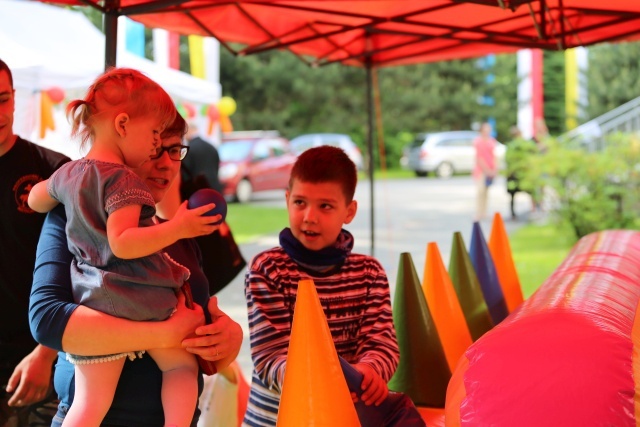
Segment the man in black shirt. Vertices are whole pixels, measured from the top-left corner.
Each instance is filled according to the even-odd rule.
[[[189,154],[182,162],[183,173],[187,173],[194,177],[198,175],[203,175],[207,180],[210,187],[222,193],[222,186],[219,180],[218,175],[220,163],[219,155],[217,149],[199,136],[197,124],[192,120],[189,124],[189,130],[186,136],[188,141],[189,148]]]
[[[0,59],[0,298],[2,305],[0,312],[0,426],[49,426],[57,406],[51,383],[53,363],[57,356],[57,352],[36,343],[30,332],[28,316],[28,306],[37,244],[45,215],[36,213],[28,207],[27,200],[30,189],[38,182],[49,177],[56,169],[70,159],[63,155],[36,145],[19,137],[12,132],[15,105],[12,73],[6,64]]]

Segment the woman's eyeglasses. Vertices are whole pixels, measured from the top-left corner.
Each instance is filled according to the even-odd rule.
[[[171,160],[178,161],[183,160],[186,156],[189,150],[189,146],[181,145],[174,145],[166,147],[161,146],[156,149],[155,155],[151,156],[150,155],[150,159],[157,159],[161,157],[164,152],[167,152]]]

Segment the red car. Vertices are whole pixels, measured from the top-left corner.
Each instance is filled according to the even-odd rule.
[[[220,159],[219,177],[222,184],[225,197],[233,201],[244,203],[250,201],[253,193],[270,190],[287,189],[290,173],[297,157],[290,148],[289,141],[274,131],[249,131],[247,132],[231,132],[223,135],[221,144],[218,148]]]

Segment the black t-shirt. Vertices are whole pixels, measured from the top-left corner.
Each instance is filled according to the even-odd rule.
[[[29,191],[36,183],[49,177],[60,166],[70,160],[68,157],[37,145],[18,137],[13,147],[4,155],[0,157],[0,304],[0,361],[19,360],[34,348],[36,343],[30,333],[28,317],[28,306],[37,244],[45,215],[34,212],[28,207],[27,200]]]
[[[211,144],[199,137],[195,137],[189,141],[189,153],[182,162],[182,166],[188,170],[190,174],[194,177],[201,174],[206,177],[209,186],[219,192],[223,190],[218,176],[220,163],[219,154],[216,148]]]

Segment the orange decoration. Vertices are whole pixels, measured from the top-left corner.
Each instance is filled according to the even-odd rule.
[[[434,241],[427,244],[427,252],[422,287],[430,311],[437,329],[450,370],[453,372],[459,359],[473,342],[459,301],[451,279],[447,272],[437,245]]]

